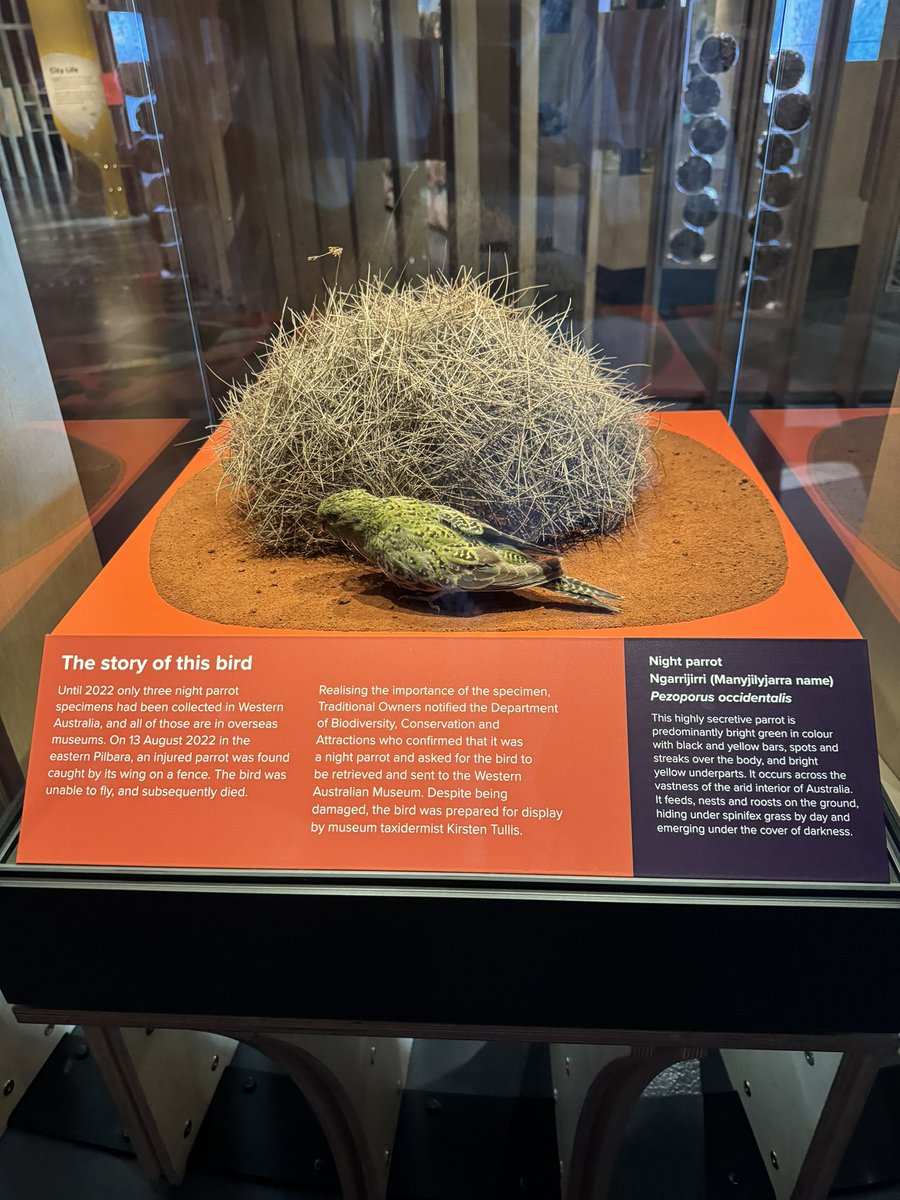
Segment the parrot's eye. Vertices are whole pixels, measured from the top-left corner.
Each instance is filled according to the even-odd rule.
[[[333,521],[340,517],[340,506],[331,501],[325,501],[319,506],[318,513],[321,520],[328,521]]]

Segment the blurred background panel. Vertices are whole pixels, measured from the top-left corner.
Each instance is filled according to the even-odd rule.
[[[198,416],[241,373],[286,303],[308,310],[335,280],[344,287],[372,271],[399,281],[460,268],[513,277],[621,362],[659,399],[702,404],[888,401],[898,361],[897,176],[886,148],[897,143],[897,0],[658,0],[311,0],[194,0],[2,0],[0,10],[0,175],[58,391],[66,412]]]

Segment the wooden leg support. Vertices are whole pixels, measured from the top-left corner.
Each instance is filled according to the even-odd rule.
[[[880,1067],[890,1059],[881,1052],[762,1051],[726,1050],[721,1053],[727,1072],[742,1102],[762,1156],[777,1200],[824,1200],[828,1195],[835,1175]]]
[[[72,1029],[71,1025],[46,1024],[35,1026],[23,1026],[18,1023],[10,1007],[0,994],[0,1136],[4,1132],[12,1112],[62,1037]]]
[[[315,1113],[326,1135],[335,1163],[344,1200],[380,1200],[386,1194],[391,1152],[402,1093],[405,1084],[411,1046],[411,1039],[318,1036],[314,1035],[244,1035],[241,1039],[268,1056],[297,1083]]]
[[[97,1026],[85,1028],[85,1036],[120,1115],[143,1172],[151,1179],[162,1178],[177,1185],[184,1176],[188,1157],[223,1072],[233,1056],[237,1042],[221,1035],[182,1030],[123,1029]]]
[[[700,1057],[704,1051],[697,1048],[677,1047],[580,1046],[551,1046],[551,1064],[557,1108],[557,1128],[561,1159],[563,1194],[565,1200],[603,1200],[607,1193],[615,1164],[634,1105],[647,1085],[662,1071],[676,1062]]]

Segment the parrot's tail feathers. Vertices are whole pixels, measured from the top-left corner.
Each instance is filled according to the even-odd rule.
[[[622,597],[580,580],[564,575],[557,579],[549,581],[541,585],[545,589],[557,593],[574,602],[603,609],[615,613],[619,612]]]

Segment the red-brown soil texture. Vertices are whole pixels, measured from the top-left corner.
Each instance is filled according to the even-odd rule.
[[[775,593],[784,581],[788,560],[778,520],[765,496],[736,466],[700,443],[676,433],[660,431],[654,441],[659,481],[642,495],[631,523],[617,535],[571,548],[564,556],[567,573],[622,595],[624,602],[621,614],[607,614],[579,607],[540,590],[475,595],[451,612],[433,612],[421,596],[397,588],[366,563],[343,555],[276,557],[263,555],[255,548],[225,486],[217,463],[191,477],[162,511],[151,539],[150,567],[154,584],[165,601],[189,614],[220,623],[263,628],[355,632],[507,632],[598,629],[676,623],[733,611],[758,603]]]

